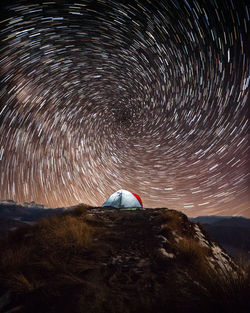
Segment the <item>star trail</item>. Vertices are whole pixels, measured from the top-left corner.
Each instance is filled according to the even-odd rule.
[[[72,205],[81,202],[100,206],[109,195],[119,189],[128,189],[140,195],[145,207],[166,207],[180,210],[189,215],[241,215],[250,216],[249,201],[249,125],[247,111],[249,103],[249,9],[246,2],[233,0],[148,0],[120,1],[116,0],[70,1],[10,1],[1,3],[0,40],[0,198],[22,202],[33,200],[51,207]]]

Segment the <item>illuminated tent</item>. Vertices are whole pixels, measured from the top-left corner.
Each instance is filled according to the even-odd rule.
[[[126,190],[118,190],[118,191],[112,194],[102,206],[103,207],[110,207],[120,209],[142,209],[143,207],[143,205],[140,197],[136,194]]]

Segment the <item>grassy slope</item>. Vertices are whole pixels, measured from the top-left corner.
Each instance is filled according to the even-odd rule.
[[[7,240],[1,243],[0,260],[0,285],[3,293],[8,289],[11,293],[11,302],[4,308],[3,312],[14,307],[18,308],[17,312],[56,313],[68,312],[72,313],[93,312],[97,313],[170,312],[174,313],[185,312],[195,313],[222,312],[248,312],[250,288],[249,272],[223,275],[209,266],[208,259],[211,255],[211,250],[201,246],[194,236],[195,230],[192,223],[188,221],[186,216],[179,212],[165,209],[138,211],[108,211],[101,213],[93,209],[89,211],[84,206],[77,208],[71,213],[42,220],[35,225],[22,228],[10,234]]]

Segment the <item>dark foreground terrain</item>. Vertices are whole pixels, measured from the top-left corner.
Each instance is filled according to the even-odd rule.
[[[149,209],[141,211],[121,211],[79,206],[74,211],[42,220],[32,226],[28,225],[9,233],[8,238],[2,238],[0,256],[0,312],[41,313],[105,313],[134,313],[138,312],[151,313],[185,313],[250,312],[250,280],[248,268],[243,269],[236,265],[225,252],[207,237],[198,226],[189,221],[185,215],[177,211],[165,209]]]
[[[241,259],[246,260],[250,260],[250,219],[248,218],[227,216],[200,216],[195,218],[188,218],[193,222],[201,224],[203,228],[213,240],[219,244],[226,252],[236,260]],[[23,225],[27,224],[31,225],[42,219],[58,215],[74,210],[75,206],[71,207],[51,208],[45,208],[43,205],[33,202],[21,204],[17,203],[12,200],[2,200],[0,203],[0,237],[5,236],[10,230],[14,230]],[[81,204],[83,206],[90,207],[87,205]]]

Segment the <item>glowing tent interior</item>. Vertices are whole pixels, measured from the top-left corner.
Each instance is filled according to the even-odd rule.
[[[110,207],[120,209],[132,209],[130,208],[138,209],[142,209],[143,207],[142,201],[140,197],[136,194],[126,190],[118,190],[110,196],[102,206],[103,207]]]

